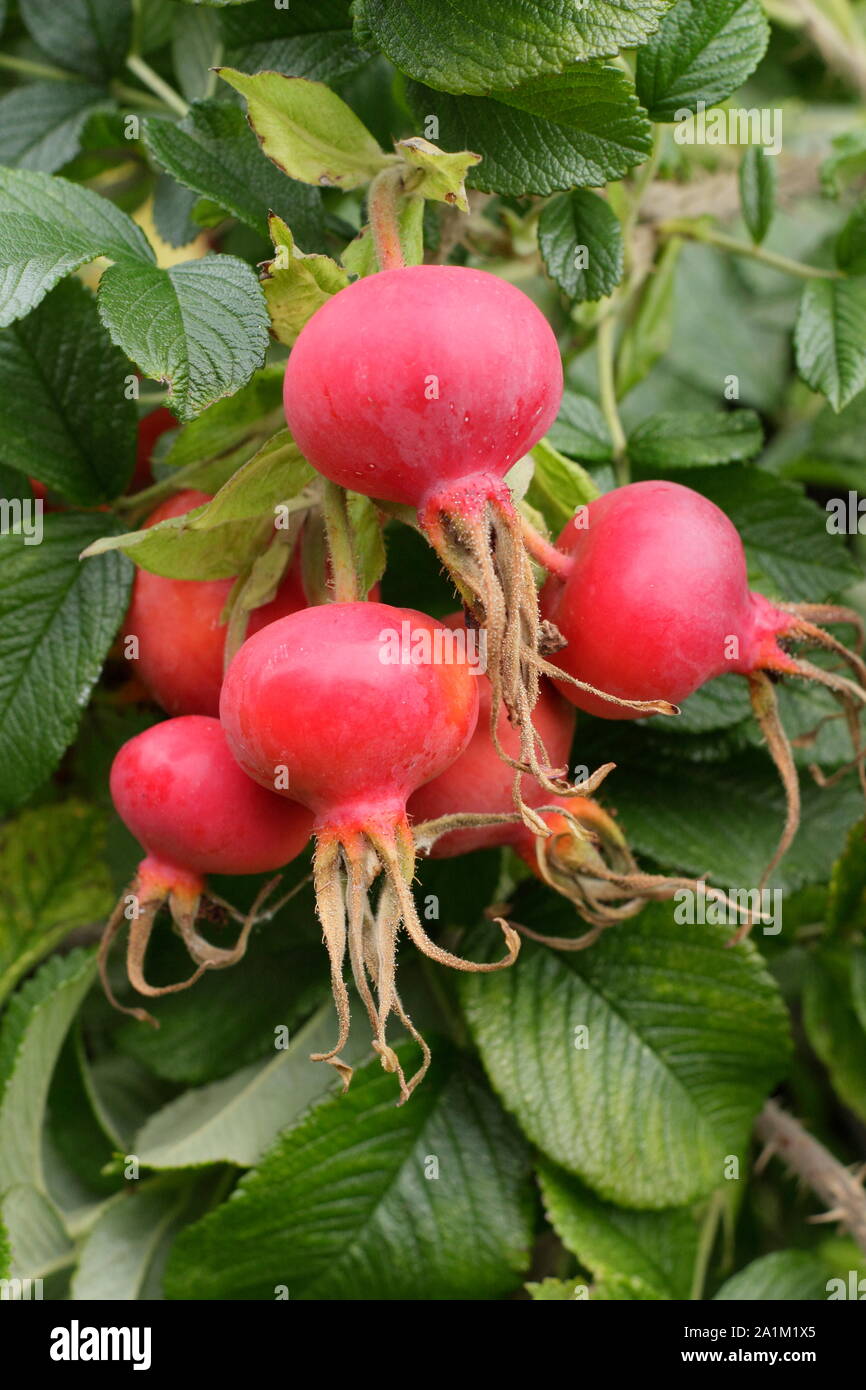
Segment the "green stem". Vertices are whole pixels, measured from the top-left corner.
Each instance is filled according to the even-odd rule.
[[[698,1249],[696,1257],[690,1294],[690,1301],[698,1301],[702,1299],[711,1255],[714,1246],[721,1217],[725,1207],[726,1195],[723,1189],[718,1189],[711,1197],[701,1229]]]
[[[597,354],[601,409],[607,424],[613,446],[613,460],[618,484],[622,486],[630,482],[630,470],[627,455],[627,438],[620,418],[616,393],[614,364],[615,360],[616,316],[610,315],[603,319],[597,332]]]
[[[402,188],[402,180],[398,169],[385,168],[373,180],[368,191],[368,213],[380,271],[404,268],[405,262],[399,231],[399,195]]]
[[[801,279],[844,279],[842,272],[813,266],[785,257],[760,246],[744,242],[710,227],[683,219],[675,219],[659,225],[659,232],[663,237],[679,236],[688,238],[717,247],[732,254],[749,258]]]
[[[142,0],[131,0],[132,16],[132,26],[130,50],[130,55],[139,55],[142,49],[143,25]]]
[[[123,104],[137,106],[163,113],[170,109],[165,101],[137,88],[115,80],[111,85],[111,90],[116,99]]]
[[[658,126],[653,126],[653,144],[651,154],[635,178],[628,217],[624,226],[624,234],[627,239],[637,220],[645,193],[656,177],[661,163],[664,140],[662,128]]]
[[[23,75],[47,80],[80,83],[85,80],[82,76],[54,66],[37,62],[7,54],[0,54],[0,68],[20,73]]]
[[[166,82],[153,69],[140,55],[133,53],[127,57],[127,67],[136,77],[168,106],[181,116],[185,116],[189,109],[187,102]]]
[[[332,574],[334,597],[336,602],[356,602],[360,597],[351,528],[344,489],[328,480],[323,480],[322,507],[325,523]]]

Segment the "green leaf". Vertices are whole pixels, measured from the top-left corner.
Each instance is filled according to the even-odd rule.
[[[636,385],[643,381],[658,361],[669,349],[673,335],[676,272],[683,247],[681,239],[673,236],[664,247],[654,271],[640,292],[635,308],[622,336],[618,350],[616,384],[618,397],[625,396]]]
[[[102,1214],[90,1230],[81,1248],[79,1263],[73,1279],[70,1296],[73,1301],[131,1301],[159,1297],[157,1292],[174,1233],[179,1229],[184,1208],[188,1204],[189,1192],[169,1189],[137,1189],[138,1184],[130,1183],[130,1192],[122,1192],[106,1204]]]
[[[19,0],[21,16],[37,45],[65,69],[78,72],[94,80],[110,78],[123,69],[132,40],[132,0],[64,0],[61,5],[52,0]]]
[[[10,1273],[13,1278],[36,1280],[47,1280],[53,1273],[74,1262],[75,1249],[66,1231],[59,1211],[50,1199],[28,1183],[16,1183],[5,1192],[0,1200],[0,1215],[8,1233],[10,1252]],[[31,1298],[35,1296],[31,1285]]]
[[[614,1301],[618,1302],[629,1301],[656,1301],[653,1296],[641,1291],[646,1287],[637,1284],[626,1278],[612,1276],[603,1281],[599,1281],[594,1285],[591,1296],[591,1301]]]
[[[432,114],[439,120],[439,141],[445,148],[477,150],[483,161],[471,177],[472,185],[484,191],[518,195],[533,193],[544,195],[578,186],[598,186],[620,178],[647,158],[651,149],[651,130],[628,78],[620,69],[596,63],[577,66],[559,75],[537,78],[512,90],[496,92],[492,97],[451,96],[411,82],[407,91],[412,107],[421,120]]]
[[[855,1006],[852,979],[851,956],[837,949],[828,949],[811,956],[805,978],[803,996],[803,1021],[810,1044],[828,1071],[833,1088],[839,1097],[861,1120],[866,1119],[866,1030]]]
[[[92,506],[119,496],[129,483],[136,460],[137,414],[134,400],[128,398],[129,362],[110,342],[101,323],[94,296],[79,282],[71,279],[57,285],[32,314],[0,331],[0,454],[4,462],[34,477],[80,505]]]
[[[359,493],[347,492],[346,497],[358,578],[358,589],[361,594],[368,594],[381,579],[385,571],[387,559],[383,533],[383,517],[372,500]]]
[[[530,1282],[526,1284],[526,1289],[530,1294],[532,1301],[574,1301],[581,1286],[580,1280],[560,1280],[549,1277],[539,1282]]]
[[[355,1075],[349,1093],[324,1102],[280,1138],[255,1170],[243,1178],[231,1201],[180,1235],[169,1262],[164,1288],[169,1299],[273,1298],[276,1289],[287,1286],[292,1300],[374,1299],[381,1300],[493,1299],[513,1292],[528,1261],[531,1212],[526,1146],[466,1061],[437,1042],[429,1074],[405,1107],[394,1106],[394,1077],[382,1073],[378,1061]]]
[[[861,200],[850,214],[837,239],[835,249],[836,262],[839,268],[851,275],[866,275],[866,200]]]
[[[275,247],[275,258],[263,266],[263,286],[271,321],[272,331],[281,342],[291,346],[310,317],[336,293],[349,284],[349,274],[328,256],[304,253],[296,246],[292,231],[281,218],[271,214],[269,221],[270,237]]]
[[[837,933],[853,928],[862,929],[866,923],[866,833],[866,820],[861,819],[851,829],[842,854],[833,866],[825,918],[828,933]],[[862,1024],[866,1029],[866,1019]]]
[[[92,1107],[102,1129],[111,1138],[115,1151],[125,1154],[133,1151],[134,1137],[149,1116],[164,1105],[173,1089],[130,1058],[114,1052],[105,1052],[89,1064],[87,1074],[87,1088]],[[94,1002],[94,1012],[105,1013],[106,1002],[101,994]]]
[[[229,1076],[243,1067],[273,1055],[276,1026],[295,1028],[321,999],[324,980],[319,942],[306,947],[284,945],[280,950],[274,937],[284,941],[286,933],[297,929],[295,913],[258,937],[240,965],[230,970],[207,972],[195,990],[168,996],[153,1005],[160,1027],[156,1030],[132,1021],[124,1023],[117,1036],[118,1046],[158,1076],[173,1083],[197,1087]],[[314,920],[314,906],[305,898],[310,920]],[[286,1059],[281,1051],[274,1060]]]
[[[689,1300],[698,1248],[698,1227],[691,1209],[682,1208],[660,1211],[629,1211],[602,1201],[575,1178],[543,1160],[538,1173],[547,1216],[562,1241],[596,1280],[625,1278],[638,1289],[643,1298]]]
[[[716,1293],[715,1299],[725,1301],[821,1301],[827,1299],[829,1271],[822,1261],[813,1254],[802,1251],[789,1250],[774,1252],[759,1258],[729,1278]]]
[[[612,456],[612,446],[606,422],[600,409],[593,399],[567,388],[564,392],[558,417],[546,436],[547,441],[558,451],[590,463],[609,462]]]
[[[46,1125],[46,1141],[67,1173],[76,1181],[91,1200],[95,1196],[105,1197],[117,1191],[125,1180],[115,1167],[111,1172],[102,1171],[110,1164],[119,1145],[117,1136],[108,1130],[94,1101],[91,1070],[85,1053],[81,1027],[74,1027],[66,1038],[53,1073],[47,1104]]]
[[[235,521],[246,521],[266,515],[272,521],[276,505],[298,498],[315,478],[315,472],[303,457],[287,429],[283,429],[264,445],[253,458],[232,476],[193,524],[193,530],[204,530]]]
[[[304,244],[318,247],[324,239],[324,224],[320,195],[305,185],[286,178],[263,153],[240,108],[224,101],[197,101],[182,122],[152,116],[143,123],[144,141],[160,165],[177,180],[229,212],[267,238],[269,211],[291,223],[297,238]]]
[[[41,81],[24,85],[9,92],[0,101],[0,164],[53,173],[73,159],[81,150],[83,133],[89,119],[95,111],[115,111],[115,105],[104,88],[80,82]]]
[[[858,489],[862,480],[862,437],[866,422],[866,394],[861,394],[842,410],[836,413],[829,404],[822,408],[812,423],[807,446],[810,459],[825,463],[833,469],[833,485]]]
[[[590,475],[579,465],[553,449],[548,440],[543,440],[532,450],[533,472],[526,496],[531,506],[541,513],[553,534],[557,535],[573,517],[578,508],[586,505],[600,494]]]
[[[740,164],[739,179],[741,207],[745,223],[754,243],[759,245],[764,241],[774,218],[777,183],[777,168],[775,160],[760,145],[751,145],[745,150]]]
[[[545,204],[540,217],[538,231],[540,249],[547,271],[569,298],[578,302],[596,301],[611,293],[622,278],[624,266],[624,244],[620,222],[610,205],[601,198],[584,190],[575,190],[570,193],[558,195]]]
[[[195,239],[201,230],[198,224],[192,220],[193,211],[198,207],[199,199],[193,191],[182,186],[167,174],[158,174],[155,181],[153,199],[153,220],[160,237],[174,248],[185,246]]]
[[[640,747],[630,738],[627,743],[605,744],[605,755],[618,763],[612,802],[635,853],[648,856],[664,867],[694,875],[709,874],[713,882],[724,887],[756,887],[772,856],[785,822],[785,802],[781,784],[771,762],[750,750],[723,762],[697,762],[684,766],[681,739],[670,735],[662,746]],[[773,884],[791,893],[805,884],[825,882],[852,823],[862,811],[862,793],[852,784],[820,789],[810,779],[803,780],[801,828],[791,850],[773,877]],[[583,758],[592,764],[593,754],[585,744]]]
[[[665,413],[649,417],[629,436],[628,455],[636,467],[649,470],[663,470],[741,462],[754,458],[761,450],[763,443],[763,429],[757,413],[749,410],[739,410],[731,412],[699,412]]]
[[[695,399],[694,406],[715,405],[727,394],[732,377],[743,403],[774,417],[790,389],[791,319],[789,304],[773,295],[773,307],[746,282],[742,261],[722,256],[712,247],[691,243],[684,246],[676,264],[673,329],[663,368],[675,397],[672,404],[678,408],[677,394],[698,392],[711,398],[706,402]],[[653,410],[653,382],[648,383],[649,408]],[[707,322],[712,320],[712,333],[707,333]]]
[[[410,191],[425,199],[444,202],[468,213],[469,208],[465,187],[465,178],[471,168],[480,162],[480,156],[468,151],[450,153],[439,148],[421,137],[412,137],[397,142],[396,149],[415,174],[404,178],[404,186]]]
[[[182,6],[174,16],[172,31],[172,62],[181,92],[188,102],[203,100],[212,95],[216,78],[211,69],[221,61],[223,45],[220,18],[207,9]]]
[[[852,949],[850,958],[851,970],[851,988],[854,1010],[861,1027],[866,1035],[866,950],[861,945]]]
[[[766,52],[770,34],[769,22],[759,0],[680,0],[664,18],[658,31],[637,54],[636,80],[639,97],[653,122],[672,122],[682,118],[682,112],[694,112],[701,101],[707,106],[716,105],[737,90],[755,70]]]
[[[765,472],[736,465],[709,472],[702,470],[677,476],[679,481],[693,487],[716,503],[731,518],[745,544],[751,579],[763,579],[766,586],[788,601],[818,601],[847,587],[861,573],[842,539],[827,533],[826,513],[807,497],[798,485],[780,480]]]
[[[102,277],[98,299],[100,314],[112,338],[147,375],[165,381],[169,387],[168,403],[180,420],[190,420],[215,401],[236,392],[263,363],[268,342],[266,305],[254,272],[246,263],[232,256],[212,255],[165,269],[149,264],[110,266]]]
[[[230,68],[219,68],[219,75],[247,99],[249,121],[266,155],[286,174],[305,183],[349,189],[365,184],[380,170],[394,162],[395,156],[384,154],[375,139],[342,99],[321,83],[270,72],[249,76]]]
[[[144,1168],[175,1169],[226,1161],[244,1169],[253,1166],[288,1125],[296,1122],[312,1104],[339,1084],[333,1070],[325,1064],[311,1062],[310,1052],[326,1051],[333,1041],[334,1027],[333,1007],[330,1003],[319,1010],[271,1059],[244,1067],[228,1077],[197,1089],[189,1089],[150,1118],[135,1138],[134,1150]],[[350,1066],[366,1061],[370,1053],[369,1042],[358,1032],[342,1054]]]
[[[265,545],[274,532],[276,505],[298,500],[315,476],[285,429],[269,440],[246,465],[236,471],[211,502],[142,530],[100,537],[81,554],[86,559],[120,549],[133,557],[144,569],[173,578],[202,580],[236,576]],[[258,527],[249,524],[257,520],[263,523]]]
[[[284,367],[266,367],[255,373],[247,385],[230,397],[215,403],[177,433],[161,463],[172,490],[188,487],[214,493],[245,463],[250,459],[284,421],[282,409],[282,390]]]
[[[92,566],[81,566],[77,558],[84,545],[106,529],[111,520],[103,515],[45,515],[43,541],[32,546],[20,535],[0,536],[0,807],[6,811],[26,800],[47,778],[74,737],[82,711],[124,613],[128,599],[131,570],[120,556],[105,557]]]
[[[141,229],[112,203],[93,192],[62,179],[32,170],[0,170],[0,328],[33,310],[56,283],[72,271],[102,255],[120,263],[153,262],[153,252]]]
[[[640,44],[654,31],[671,0],[594,0],[590,5],[576,5],[570,0],[537,0],[531,7],[514,0],[454,0],[446,5],[407,6],[404,0],[363,0],[363,28],[399,69],[431,87],[450,92],[484,96],[493,88],[512,88],[544,74],[556,74],[585,59],[615,55],[618,50]]]
[[[0,828],[0,1000],[74,929],[99,922],[112,907],[111,881],[101,859],[106,826],[102,814],[75,800],[29,810]]]
[[[783,1072],[788,1052],[787,1017],[778,992],[751,943],[729,951],[730,927],[677,925],[668,906],[658,905],[604,935],[589,952],[559,952],[525,942],[516,968],[493,975],[467,977],[463,991],[469,1022],[494,1088],[529,1138],[551,1159],[580,1178],[607,1200],[632,1207],[658,1209],[683,1204],[720,1186],[727,1156],[744,1152],[755,1111]],[[537,931],[575,934],[574,909],[533,884],[515,900],[513,917]]]
[[[795,334],[797,366],[802,377],[813,390],[823,393],[837,412],[861,391],[866,383],[866,277],[849,280],[811,280],[804,289]]]
[[[42,1131],[45,1107],[54,1066],[70,1025],[96,974],[96,960],[92,951],[77,950],[66,956],[53,956],[10,1002],[7,1008],[0,1037],[0,1192],[18,1183],[36,1186],[42,1193],[46,1191],[42,1151]]]
[[[347,0],[292,0],[288,9],[276,9],[271,0],[254,0],[236,13],[230,10],[223,16],[222,26],[227,48],[227,61],[234,67],[251,74],[266,69],[335,84],[369,61],[370,54],[358,47],[354,39]]]
[[[829,196],[838,197],[847,185],[859,177],[866,168],[866,129],[855,129],[835,137],[831,141],[832,153],[823,162],[820,167],[820,174],[824,192]]]

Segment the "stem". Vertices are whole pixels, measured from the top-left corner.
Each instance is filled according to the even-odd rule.
[[[615,386],[614,363],[616,320],[612,315],[605,318],[600,324],[597,335],[597,353],[601,408],[609,430],[613,446],[613,460],[618,484],[622,486],[630,482],[630,471],[627,455],[627,440],[619,413]]]
[[[360,596],[352,536],[345,491],[337,485],[328,480],[323,480],[322,507],[325,522],[332,575],[334,598],[336,602],[357,602]]]
[[[166,82],[153,69],[140,55],[133,53],[127,57],[127,66],[134,75],[169,107],[183,117],[188,113],[189,107],[185,100]]]
[[[131,42],[129,51],[130,55],[140,55],[142,49],[143,27],[142,0],[131,0],[132,20]]]
[[[842,272],[808,265],[771,251],[763,247],[744,242],[715,229],[690,222],[685,219],[675,219],[661,224],[659,231],[662,236],[681,236],[715,246],[732,254],[750,258],[783,272],[802,279],[844,279]]]
[[[689,1297],[691,1301],[698,1301],[702,1299],[711,1255],[715,1242],[721,1217],[725,1207],[725,1192],[719,1188],[712,1196],[702,1225],[693,1274],[692,1284]]]
[[[51,65],[37,62],[7,54],[0,54],[0,68],[18,72],[24,75],[48,80],[78,83],[83,82],[84,78],[79,75]]]
[[[662,129],[658,126],[653,126],[653,146],[649,158],[641,168],[635,180],[628,215],[624,222],[623,233],[627,248],[629,236],[637,221],[644,195],[654,180],[661,164],[664,137]]]
[[[560,550],[534,528],[526,517],[521,512],[520,517],[521,528],[526,548],[539,565],[549,573],[565,580],[574,566],[574,559]]]
[[[862,1184],[863,1172],[856,1177],[818,1141],[806,1131],[798,1119],[782,1110],[773,1100],[767,1102],[757,1119],[755,1133],[771,1152],[777,1152],[790,1168],[830,1209],[819,1221],[834,1220],[845,1226],[861,1249],[866,1251],[866,1196]]]
[[[404,268],[405,264],[399,229],[399,195],[402,188],[402,180],[398,169],[386,168],[377,175],[372,182],[368,194],[368,213],[380,271]]]
[[[163,113],[170,109],[165,101],[137,88],[115,80],[111,85],[112,92],[118,101],[128,105],[135,105]]]

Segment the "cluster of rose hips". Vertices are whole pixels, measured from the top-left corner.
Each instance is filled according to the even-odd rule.
[[[322,1058],[350,1076],[341,1056],[350,1029],[345,955],[383,1066],[397,1074],[404,1099],[424,1073],[429,1056],[397,993],[395,963],[400,928],[428,957],[459,969],[496,970],[513,962],[520,938],[504,921],[505,958],[483,965],[454,956],[426,935],[411,897],[417,847],[438,857],[509,844],[551,885],[571,898],[592,929],[569,945],[582,947],[649,897],[670,894],[679,882],[640,874],[615,823],[591,797],[610,767],[574,786],[567,777],[576,707],[610,720],[669,713],[707,681],[730,670],[744,675],[789,794],[789,817],[774,865],[796,831],[800,789],[778,714],[773,681],[781,674],[811,677],[832,689],[847,710],[860,766],[858,718],[866,676],[862,662],[815,623],[851,620],[845,611],[776,605],[749,590],[741,538],[722,512],[699,494],[670,482],[644,482],[616,489],[582,509],[553,546],[533,533],[515,505],[504,475],[540,441],[558,412],[564,380],[556,340],[545,318],[522,292],[491,274],[459,267],[419,266],[372,275],[343,289],[311,318],[288,357],[284,397],[287,422],[301,451],[324,479],[411,516],[435,549],[464,606],[447,629],[468,625],[486,634],[487,675],[467,661],[385,660],[386,633],[434,634],[439,623],[422,613],[369,600],[308,603],[301,561],[303,533],[275,598],[252,613],[246,636],[224,673],[224,610],[233,581],[177,581],[138,570],[126,630],[138,637],[138,676],[169,716],[121,748],[110,775],[114,806],[146,852],[137,874],[127,956],[130,981],[142,995],[165,993],[147,983],[143,962],[156,913],[166,902],[199,975],[239,959],[256,914],[248,915],[235,948],[217,949],[196,928],[205,875],[259,873],[282,868],[315,837],[313,878],[339,1022],[338,1041]],[[423,1049],[422,1066],[408,1081],[385,1034],[392,1012]],[[791,655],[794,641],[829,647],[852,667],[851,678]],[[156,510],[149,523],[187,512],[208,497],[185,491]],[[125,919],[119,904],[103,939],[103,972],[109,944]],[[551,573],[539,599],[531,559],[541,559]]]

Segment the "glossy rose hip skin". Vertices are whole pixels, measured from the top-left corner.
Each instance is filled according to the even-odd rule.
[[[417,790],[409,800],[409,811],[413,824],[462,814],[479,815],[483,814],[510,815],[514,814],[513,771],[497,754],[490,735],[491,687],[485,675],[476,679],[479,690],[479,720],[466,749],[444,772]],[[555,769],[567,772],[575,722],[574,710],[546,683],[541,686],[533,720]],[[513,823],[452,830],[438,837],[428,851],[431,858],[448,858],[477,849],[514,843],[518,825]],[[522,777],[522,794],[525,805],[537,808],[550,800],[550,794],[529,777]],[[507,754],[519,753],[519,738],[501,709],[498,722],[498,737]],[[443,620],[452,628],[463,628],[462,614]]]
[[[332,985],[341,1028],[335,1048],[316,1059],[332,1062],[347,1082],[352,1072],[338,1056],[348,1037],[349,1009],[342,968],[347,945],[356,986],[366,1006],[383,1067],[397,1073],[404,1100],[427,1068],[429,1053],[405,1014],[394,984],[396,936],[401,923],[414,943],[431,958],[462,969],[477,968],[432,943],[422,928],[409,891],[414,871],[414,847],[406,816],[406,800],[415,789],[444,770],[465,748],[477,723],[478,682],[464,660],[451,664],[411,658],[432,650],[438,624],[418,612],[370,602],[329,604],[307,609],[265,627],[242,646],[229,667],[221,696],[221,719],[230,746],[241,767],[265,787],[282,790],[313,812],[317,839],[315,875],[318,908],[331,963]],[[389,1013],[394,1011],[425,1051],[421,1070],[408,1084],[384,1035]],[[408,633],[404,659],[392,660],[394,634]],[[383,884],[375,918],[367,894],[377,877]]]
[[[307,322],[290,354],[285,379],[284,400],[287,422],[302,452],[328,480],[369,496],[416,508],[421,525],[477,619],[487,630],[495,718],[502,700],[520,735],[516,761],[552,786],[546,754],[531,726],[541,664],[536,589],[518,518],[504,474],[540,440],[557,414],[562,392],[562,369],[557,343],[547,320],[525,294],[496,276],[466,267],[421,266],[386,271],[360,280],[335,295]]]
[[[139,912],[130,922],[128,961],[130,982],[141,993],[154,996],[186,987],[208,969],[232,964],[244,953],[247,931],[232,951],[213,948],[194,929],[206,874],[253,874],[278,869],[296,857],[309,841],[313,817],[298,804],[266,792],[243,773],[232,756],[218,719],[191,715],[156,724],[123,745],[115,757],[110,774],[111,797],[118,814],[146,852],[129,892],[138,901]],[[183,984],[156,989],[145,982],[143,970],[148,941],[157,911],[166,902],[196,965],[195,975]],[[110,999],[105,970],[110,943],[124,921],[124,894],[107,927],[100,952],[100,966]],[[132,1010],[136,1017],[149,1017],[140,1010]]]
[[[570,558],[570,568],[547,581],[541,602],[543,616],[554,623],[568,643],[553,661],[575,679],[627,701],[661,697],[677,704],[710,679],[731,671],[748,677],[753,703],[786,787],[789,805],[786,829],[769,873],[789,845],[799,821],[799,785],[789,745],[780,724],[774,688],[766,672],[806,677],[827,686],[844,704],[861,769],[859,724],[866,674],[862,661],[816,625],[819,621],[860,623],[848,610],[810,605],[777,605],[749,590],[744,549],[735,527],[717,506],[689,488],[671,482],[642,482],[620,488],[592,502],[565,528],[557,544]],[[828,648],[849,665],[856,681],[792,656],[783,644],[794,641]],[[572,684],[560,682],[561,693],[579,707],[604,719],[640,717]]]
[[[416,266],[362,278],[331,299],[306,325],[291,353],[285,379],[284,399],[288,424],[302,452],[322,474],[348,489],[426,510],[435,494],[461,481],[468,497],[482,496],[489,487],[497,496],[504,473],[542,437],[558,412],[562,389],[562,369],[556,341],[544,316],[520,290],[487,272],[458,267]]]

